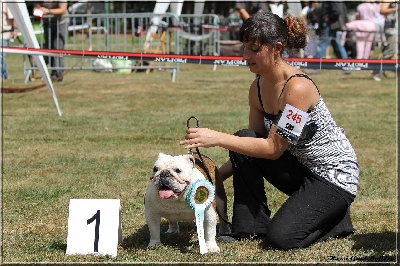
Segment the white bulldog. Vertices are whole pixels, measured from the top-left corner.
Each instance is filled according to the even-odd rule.
[[[167,233],[179,233],[179,221],[194,221],[195,217],[195,211],[191,209],[186,201],[186,195],[192,183],[199,179],[206,179],[205,175],[210,176],[214,179],[212,183],[214,184],[216,193],[216,204],[220,214],[223,218],[220,224],[220,233],[230,233],[230,226],[224,221],[227,221],[226,206],[226,197],[221,178],[215,178],[218,174],[218,170],[213,162],[206,156],[202,155],[200,161],[198,155],[194,156],[190,154],[174,156],[160,153],[157,160],[154,165],[149,184],[146,191],[145,200],[145,217],[150,233],[150,241],[147,248],[153,248],[161,244],[160,235],[160,225],[162,217],[167,219],[169,223],[169,228]],[[204,236],[208,252],[219,252],[220,250],[216,242],[217,215],[214,203],[211,206],[207,207],[204,213]],[[206,172],[203,171],[206,166]]]

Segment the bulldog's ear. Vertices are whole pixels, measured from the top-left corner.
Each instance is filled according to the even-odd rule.
[[[158,155],[158,159],[160,159],[165,158],[171,156],[163,153],[159,153]]]
[[[190,163],[191,163],[193,168],[195,165],[195,160],[194,156],[190,154],[186,154],[185,156],[184,154],[185,159]]]
[[[158,156],[158,158],[166,156],[167,155],[163,153],[159,153]]]

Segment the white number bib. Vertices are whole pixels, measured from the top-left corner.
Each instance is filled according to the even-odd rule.
[[[309,114],[290,105],[291,104],[286,104],[285,108],[276,124],[277,128],[276,133],[277,134],[285,139],[287,139],[290,143],[295,144],[297,143],[300,137],[303,130]]]

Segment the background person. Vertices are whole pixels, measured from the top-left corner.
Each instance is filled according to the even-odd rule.
[[[358,5],[357,8],[358,20],[370,21],[374,22],[375,26],[374,32],[373,35],[373,40],[371,46],[371,51],[369,56],[370,58],[373,54],[373,50],[377,45],[377,41],[384,41],[385,39],[383,32],[384,24],[384,18],[380,13],[380,5],[374,1],[372,0],[364,0],[364,2]]]
[[[309,1],[302,10],[299,16],[307,26],[309,30],[307,44],[304,50],[304,56],[308,58],[311,58],[316,54],[317,50],[317,46],[319,39],[318,35],[317,35],[316,31],[318,28],[318,17],[316,11],[318,6],[318,2],[316,1]]]
[[[398,1],[393,1],[391,2],[387,2],[381,3],[380,9],[380,13],[385,16],[384,33],[385,31],[386,43],[382,49],[382,54],[381,59],[391,59],[398,56],[399,44],[398,17],[399,17],[398,10]],[[377,81],[381,81],[381,74],[385,74],[375,69],[372,73],[373,78]]]
[[[267,1],[237,1],[236,4],[236,9],[239,11],[240,17],[243,21],[247,20],[250,16],[254,14],[259,10],[269,11],[269,6]]]
[[[239,131],[233,135],[205,128],[188,128],[185,139],[179,142],[188,149],[200,147],[221,147],[229,150],[230,159],[218,169],[223,180],[233,175],[234,196],[232,226],[233,237],[242,237],[255,235],[263,235],[267,245],[280,249],[302,248],[330,237],[340,237],[349,235],[354,231],[350,217],[350,206],[357,193],[359,171],[356,155],[342,128],[337,126],[313,81],[302,72],[286,63],[282,56],[284,49],[305,48],[307,29],[300,19],[292,17],[281,18],[275,14],[259,11],[244,22],[240,30],[240,40],[244,46],[244,59],[247,61],[250,71],[257,74],[249,89],[249,122],[248,129]],[[264,178],[289,197],[272,218],[267,202],[267,197],[264,187]]]
[[[286,1],[274,0],[276,1],[268,1],[269,3],[269,7],[272,13],[277,15],[282,18],[285,14],[286,15],[287,10]]]
[[[15,31],[16,27],[16,25],[13,16],[6,3],[2,0],[0,0],[1,26],[1,45],[4,46],[9,46],[10,40],[11,39],[17,36],[17,32]],[[8,79],[9,75],[8,70],[6,64],[6,54],[2,50],[0,54],[1,66],[1,77],[4,79]]]
[[[356,37],[356,59],[369,59],[372,45],[374,38],[375,24],[373,21],[356,19],[352,21],[347,23],[345,27],[347,31],[352,31]],[[342,37],[344,40],[347,35],[345,31]]]
[[[53,17],[43,19],[44,32],[44,36],[45,40],[44,48],[49,49],[57,49],[64,50],[65,45],[67,41],[68,35],[69,18],[68,15],[68,1],[43,1],[34,5],[34,9],[41,9],[44,15],[53,15]],[[63,58],[57,56],[55,57],[50,57],[50,65],[53,69],[51,72],[51,77],[53,81],[63,81]],[[48,60],[48,56],[44,58]]]
[[[341,2],[331,2],[323,1],[319,6],[318,10],[319,40],[317,47],[317,52],[314,57],[317,58],[323,58],[325,54],[327,47],[331,44],[334,50],[334,52],[337,58],[347,59],[347,54],[345,49],[341,43],[341,32],[343,28],[347,22],[347,10],[345,5]]]

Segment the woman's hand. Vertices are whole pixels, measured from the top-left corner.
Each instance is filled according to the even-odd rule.
[[[189,128],[186,132],[185,140],[180,141],[179,144],[181,145],[185,145],[185,149],[190,149],[199,147],[203,147],[205,148],[217,146],[218,140],[218,138],[221,133],[207,128]]]

